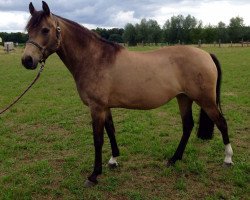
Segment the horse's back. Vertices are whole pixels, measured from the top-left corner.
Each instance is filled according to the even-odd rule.
[[[197,48],[185,46],[176,46],[174,47],[169,47],[150,52],[143,53],[123,51],[119,54],[114,65],[110,70],[110,74],[112,82],[110,92],[110,98],[109,102],[111,106],[132,108],[147,109],[158,107],[167,102],[179,94],[184,93],[194,99],[198,98],[201,94],[208,90],[215,90],[217,74],[215,66],[209,54],[204,51]]]

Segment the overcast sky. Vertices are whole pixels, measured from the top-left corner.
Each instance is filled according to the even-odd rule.
[[[179,14],[186,16],[190,14],[203,22],[203,25],[217,25],[219,21],[222,21],[228,25],[231,18],[238,16],[243,17],[245,25],[250,25],[250,0],[56,0],[46,0],[52,12],[63,17],[73,20],[89,28],[103,27],[105,28],[120,27],[124,27],[126,23],[138,23],[143,18],[157,20],[161,26],[170,18]],[[28,5],[31,0],[0,0],[0,32],[5,31],[10,32],[23,31],[29,17]],[[37,10],[40,10],[42,5],[41,1],[33,0],[33,4]]]

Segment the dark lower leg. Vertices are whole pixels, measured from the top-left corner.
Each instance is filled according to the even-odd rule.
[[[192,129],[194,125],[192,114],[192,113],[191,109],[185,116],[184,115],[182,120],[183,122],[183,134],[177,149],[172,158],[170,159],[168,164],[174,164],[177,160],[181,160],[186,146],[191,133]]]
[[[99,139],[95,138],[94,140],[95,146],[95,155],[94,170],[90,176],[89,175],[88,179],[93,182],[97,182],[97,176],[101,174],[102,172],[102,151],[103,141],[103,137],[101,138],[97,138]],[[96,140],[100,140],[101,141],[96,141]]]
[[[118,157],[120,155],[118,147],[116,140],[115,134],[115,130],[113,122],[112,116],[110,111],[108,111],[105,119],[105,128],[109,138],[111,146],[112,152],[112,156],[114,157]]]
[[[230,143],[228,133],[228,128],[227,123],[225,119],[220,112],[218,119],[215,122],[216,125],[220,131],[222,135],[223,141],[224,144],[226,145]]]
[[[222,135],[224,146],[225,144],[225,155],[224,162],[227,166],[231,166],[233,163],[232,159],[233,153],[233,151],[229,140],[228,131],[227,123],[225,119],[218,109],[218,108],[214,106],[213,108],[207,109],[207,112],[210,117],[214,122],[220,131]]]
[[[92,113],[92,118],[93,122],[92,123],[93,128],[93,132],[95,151],[95,156],[94,169],[92,173],[88,178],[88,180],[94,183],[97,183],[97,176],[101,174],[102,172],[102,149],[104,138],[103,139],[104,123],[105,115],[102,113]]]
[[[211,120],[215,123],[217,127],[220,131],[222,135],[224,145],[229,144],[228,128],[227,123],[225,119],[221,113],[216,105],[213,105],[209,107],[205,107],[204,109]]]

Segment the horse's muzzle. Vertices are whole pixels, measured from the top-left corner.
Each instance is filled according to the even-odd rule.
[[[32,69],[30,70],[36,69],[37,65],[38,65],[38,61],[37,61],[30,56],[25,56],[23,57],[22,58],[22,62],[23,66],[27,69]]]

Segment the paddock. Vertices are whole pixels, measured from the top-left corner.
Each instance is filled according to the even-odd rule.
[[[100,183],[97,187],[88,190],[83,188],[83,181],[90,172],[93,159],[93,152],[89,154],[89,149],[93,147],[89,111],[81,102],[75,89],[73,78],[55,54],[47,60],[46,66],[40,80],[24,98],[13,108],[0,118],[0,199],[26,198],[41,199],[66,199],[70,198],[101,199],[238,199],[246,199],[250,196],[248,192],[249,160],[249,139],[250,109],[249,78],[250,48],[245,47],[233,48],[203,47],[206,51],[216,54],[221,61],[223,73],[222,92],[222,108],[229,125],[229,133],[234,149],[234,159],[235,165],[229,169],[222,168],[221,161],[223,155],[224,147],[218,130],[215,131],[214,138],[208,142],[197,139],[193,130],[182,161],[178,162],[171,168],[165,168],[163,160],[170,157],[178,144],[181,134],[181,121],[176,100],[164,106],[150,111],[140,111],[120,109],[112,111],[117,132],[117,141],[120,146],[121,155],[119,161],[120,166],[117,170],[111,171],[103,164],[104,171]],[[1,107],[7,104],[23,90],[36,75],[37,71],[27,71],[21,67],[20,59],[23,49],[19,48],[11,54],[6,54],[0,48],[0,86],[0,103]],[[110,157],[108,140],[106,136],[103,152],[104,161]],[[195,124],[197,125],[198,107],[194,107]],[[146,50],[161,47],[144,47],[140,50]]]

